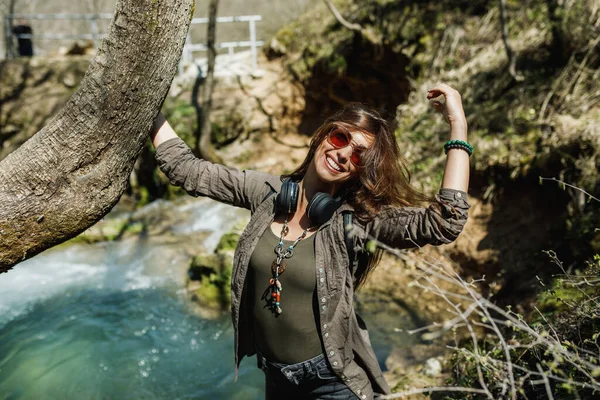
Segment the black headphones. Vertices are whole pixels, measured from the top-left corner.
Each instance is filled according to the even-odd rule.
[[[312,198],[307,206],[306,212],[311,221],[316,225],[320,225],[329,220],[337,209],[341,206],[343,201],[341,197],[334,198],[330,195],[322,192],[317,192]],[[286,178],[283,183],[279,194],[277,195],[276,202],[277,211],[288,214],[296,212],[297,208],[299,192],[299,183],[290,178]]]

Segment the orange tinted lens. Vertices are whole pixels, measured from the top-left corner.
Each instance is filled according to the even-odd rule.
[[[353,151],[350,158],[352,163],[356,165],[360,165],[361,161],[361,152],[354,150]]]
[[[330,143],[335,147],[337,148],[341,148],[346,146],[350,144],[350,139],[346,133],[342,131],[338,130],[333,130],[335,131],[332,131],[328,138]]]

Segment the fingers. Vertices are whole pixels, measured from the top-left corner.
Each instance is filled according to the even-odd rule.
[[[450,124],[457,123],[461,123],[466,120],[463,109],[461,96],[458,91],[448,85],[443,83],[439,83],[427,91],[427,99],[431,101],[432,107],[443,115],[445,121]],[[443,96],[443,101],[433,100],[440,96]]]
[[[445,105],[439,101],[434,100],[431,103],[434,109],[442,115],[445,121],[449,123],[449,119],[447,111]]]
[[[444,105],[439,101],[432,101],[431,103],[434,109],[435,109],[439,112],[443,112],[444,110]]]
[[[443,83],[440,83],[427,91],[427,99],[432,99],[442,95],[446,97],[452,96],[456,96],[460,99],[460,93],[456,90],[448,85]]]

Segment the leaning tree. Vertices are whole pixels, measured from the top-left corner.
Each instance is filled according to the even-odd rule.
[[[78,89],[65,106],[47,125],[28,141],[0,162],[0,272],[6,272],[16,264],[77,235],[106,215],[117,202],[127,187],[128,178],[167,93],[176,71],[194,9],[194,0],[117,0],[114,16],[107,34]]]

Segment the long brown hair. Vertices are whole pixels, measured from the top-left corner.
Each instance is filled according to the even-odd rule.
[[[373,219],[384,207],[390,206],[395,207],[412,206],[425,202],[431,202],[432,198],[415,189],[410,183],[410,173],[406,160],[402,154],[395,136],[388,122],[373,108],[365,104],[352,102],[348,104],[327,119],[316,131],[311,141],[309,152],[301,165],[294,171],[287,176],[299,181],[307,171],[317,150],[336,124],[340,124],[374,137],[373,143],[367,150],[362,153],[362,165],[359,169],[357,178],[353,179],[340,189],[348,203],[354,207],[356,217],[366,221]],[[369,254],[365,251],[359,257],[359,265],[356,272],[355,290],[359,288],[365,281],[370,272],[374,269],[381,259],[382,251],[378,247],[374,254]]]
[[[367,150],[362,153],[362,165],[359,169],[357,178],[347,183],[341,190],[346,193],[345,199],[355,210],[355,215],[364,220],[370,220],[386,206],[413,206],[423,202],[430,202],[432,199],[414,188],[410,183],[410,174],[406,160],[401,153],[398,143],[388,122],[373,108],[365,104],[353,102],[348,104],[327,119],[316,131],[311,141],[309,152],[301,165],[294,171],[287,176],[300,180],[307,171],[316,151],[336,124],[342,124],[353,129],[374,137],[373,143]]]

